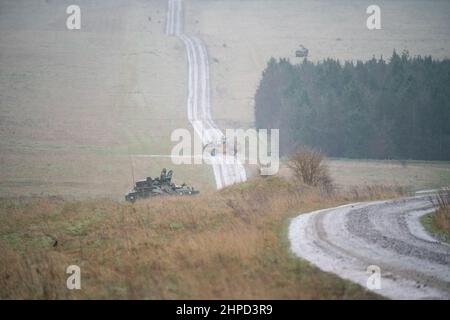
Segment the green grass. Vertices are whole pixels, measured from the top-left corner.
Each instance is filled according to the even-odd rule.
[[[427,231],[435,237],[442,241],[450,243],[450,230],[444,230],[438,227],[435,220],[436,216],[436,212],[432,212],[421,217],[420,220],[426,231]]]

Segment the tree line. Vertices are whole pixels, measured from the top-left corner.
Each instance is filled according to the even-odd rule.
[[[308,146],[320,149],[329,156],[336,157],[387,159],[450,160],[450,60],[435,60],[430,57],[411,57],[406,51],[399,55],[395,51],[387,61],[382,58],[353,62],[328,59],[314,64],[306,59],[300,64],[291,64],[288,59],[270,60],[264,72],[255,96],[255,123],[257,128],[280,128],[280,154],[288,154],[302,146]]]

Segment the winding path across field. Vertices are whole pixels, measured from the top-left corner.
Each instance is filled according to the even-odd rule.
[[[372,265],[379,267],[381,271],[381,288],[373,291],[394,299],[450,299],[450,245],[438,241],[426,233],[419,220],[422,215],[433,211],[433,207],[428,196],[418,196],[395,200],[358,203],[302,214],[292,220],[288,230],[291,248],[296,255],[309,261],[324,271],[331,272],[365,286],[371,273],[366,269]]]
[[[211,115],[211,97],[209,61],[208,54],[205,46],[199,38],[194,36],[190,36],[183,33],[183,8],[181,0],[168,0],[168,6],[166,28],[166,34],[177,36],[185,45],[188,62],[188,73],[189,79],[187,107],[188,118],[196,133],[202,140],[203,145],[214,143],[219,143],[224,135],[214,122]],[[234,163],[225,163],[225,157],[220,152],[217,155],[209,159],[212,163],[213,170],[217,188],[219,189],[225,186],[244,181],[247,179],[245,169],[236,156]]]

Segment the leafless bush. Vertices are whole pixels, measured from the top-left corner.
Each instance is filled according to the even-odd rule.
[[[438,193],[436,202],[439,208],[445,211],[450,212],[450,187],[443,187]]]
[[[304,183],[311,186],[320,187],[323,191],[330,192],[333,190],[333,181],[329,174],[328,168],[324,162],[326,156],[321,151],[310,148],[304,147],[294,153],[289,157],[288,166],[293,172],[295,178]]]

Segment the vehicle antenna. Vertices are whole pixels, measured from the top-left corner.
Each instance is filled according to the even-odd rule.
[[[130,153],[129,148],[128,146],[128,155],[129,157],[131,170],[132,180],[133,185],[135,185],[135,180],[134,169],[134,165],[133,160]]]

